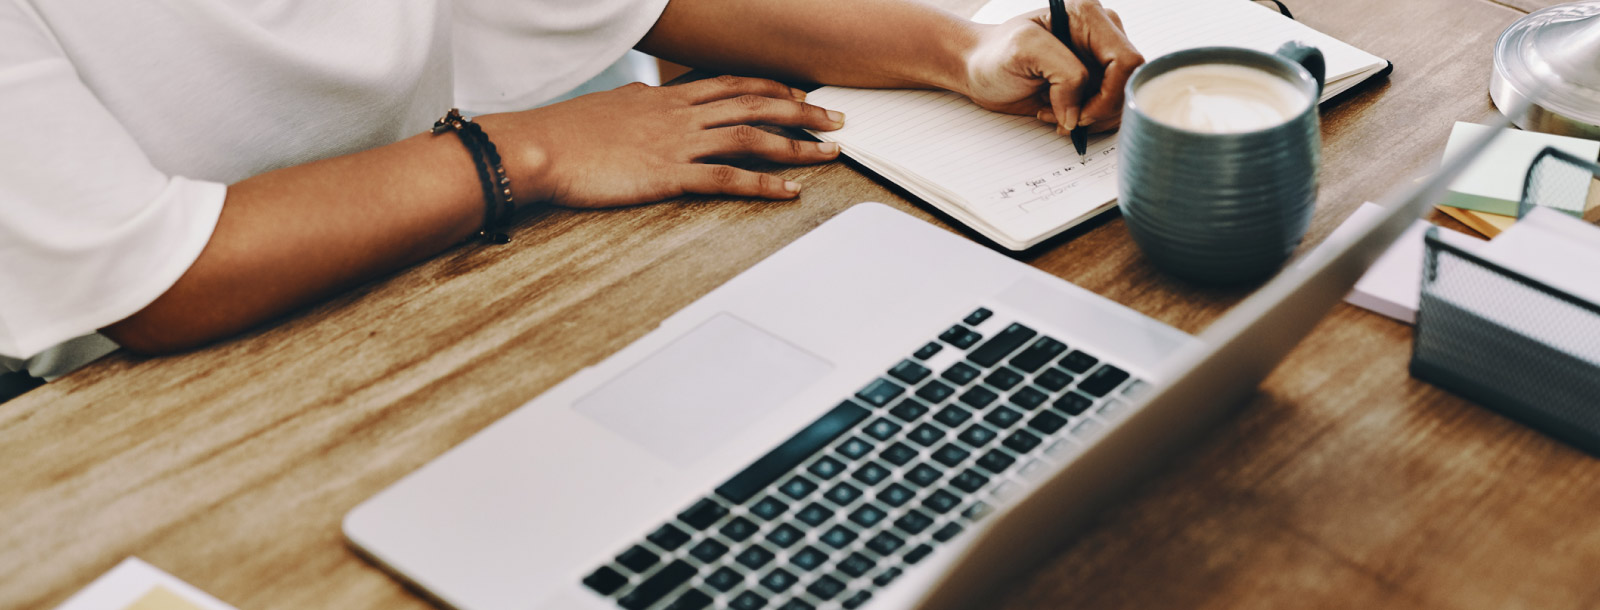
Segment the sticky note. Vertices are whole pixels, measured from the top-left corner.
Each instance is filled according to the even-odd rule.
[[[1593,161],[1600,156],[1600,141],[1511,129],[1500,135],[1449,188],[1442,205],[1508,216],[1516,216],[1528,170],[1541,150],[1548,146],[1571,154],[1581,159]],[[1539,203],[1576,215],[1583,213],[1592,177],[1584,172],[1569,171],[1551,175]],[[1445,157],[1451,156],[1491,127],[1457,121],[1446,146]]]
[[[126,608],[129,610],[206,610],[200,606],[193,603],[181,596],[164,587],[156,586]]]
[[[129,557],[63,603],[57,610],[234,610],[232,607],[173,576],[134,557]]]

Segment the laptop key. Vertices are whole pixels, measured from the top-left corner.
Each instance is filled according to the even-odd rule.
[[[915,352],[912,356],[919,360],[926,360],[934,356],[943,348],[942,344],[935,342],[929,342]]]
[[[792,478],[781,486],[780,489],[784,494],[796,500],[803,499],[818,488],[817,484],[803,477],[797,476]]]
[[[923,500],[922,506],[938,514],[944,514],[955,508],[961,502],[959,497],[945,490],[941,489],[935,491]]]
[[[857,469],[852,476],[859,481],[869,486],[874,486],[886,479],[893,473],[890,470],[877,463],[868,463]]]
[[[915,492],[904,486],[899,483],[892,483],[883,489],[877,494],[877,499],[882,502],[892,507],[897,508],[905,504],[915,497]]]
[[[642,573],[659,561],[661,557],[639,545],[635,545],[621,554],[616,558],[616,562],[636,573]]]
[[[1040,373],[1035,377],[1034,382],[1039,386],[1054,392],[1062,390],[1073,382],[1074,376],[1058,368],[1050,368]]]
[[[855,610],[861,607],[871,599],[872,595],[871,591],[861,590],[843,602],[841,607],[845,610]]]
[[[811,464],[807,470],[815,476],[822,480],[828,480],[841,473],[846,468],[843,463],[832,457],[824,455]]]
[[[949,367],[941,374],[941,378],[951,382],[957,386],[963,386],[977,378],[980,373],[979,369],[963,362],[957,362]]]
[[[1032,410],[1043,404],[1048,397],[1046,393],[1030,386],[1021,389],[1012,394],[1010,398],[1011,403],[1026,410]]]
[[[946,444],[938,450],[934,452],[933,457],[934,460],[948,467],[955,467],[964,461],[970,456],[970,452],[953,444]]]
[[[952,387],[936,379],[929,381],[916,391],[916,396],[935,404],[939,403],[949,398],[956,391]]]
[[[798,577],[792,573],[782,568],[776,568],[760,581],[762,586],[774,593],[782,593],[798,582]]]
[[[703,498],[686,510],[678,515],[678,518],[696,530],[703,530],[711,525],[728,513],[728,509],[710,498]]]
[[[1051,434],[1059,430],[1067,423],[1067,419],[1053,412],[1045,411],[1037,414],[1028,424],[1029,427],[1045,434]]]
[[[962,516],[970,520],[975,522],[991,514],[994,510],[988,504],[981,502],[976,502],[962,511]]]
[[[957,523],[952,522],[945,525],[935,532],[932,536],[936,541],[943,542],[947,542],[957,536],[963,531],[963,527]]]
[[[913,536],[922,532],[933,525],[935,521],[933,518],[920,510],[915,509],[911,509],[894,522],[895,527]]]
[[[765,598],[751,591],[746,591],[733,599],[730,604],[730,607],[735,610],[758,610],[766,605],[767,601]]]
[[[690,589],[666,607],[666,610],[700,610],[709,607],[713,601],[712,597],[696,589]]]
[[[857,533],[842,525],[835,525],[822,535],[819,540],[823,543],[836,549],[844,549],[857,538]]]
[[[991,411],[984,417],[984,421],[1003,429],[1013,426],[1023,419],[1023,414],[1017,410],[1004,406],[1000,406]]]
[[[836,597],[845,590],[846,586],[841,580],[830,575],[823,575],[806,588],[807,592],[820,599],[826,601],[831,600]]]
[[[707,538],[696,545],[689,552],[690,555],[703,562],[709,563],[719,558],[730,549],[725,545],[716,540]]]
[[[924,423],[912,430],[908,435],[910,440],[926,447],[931,446],[943,439],[946,431],[930,424]]]
[[[854,522],[864,527],[872,527],[887,517],[887,513],[877,506],[870,504],[865,504],[850,514],[849,519]]]
[[[903,399],[894,407],[889,410],[891,414],[905,422],[910,423],[918,419],[929,411],[929,407],[914,398],[908,397]]]
[[[936,483],[943,475],[942,471],[927,464],[923,463],[913,468],[906,473],[905,480],[920,487],[926,488]]]
[[[988,452],[977,460],[978,465],[988,470],[997,474],[1003,473],[1005,470],[1015,463],[1016,459],[1000,450],[996,449]]]
[[[764,566],[775,558],[774,553],[759,545],[752,545],[741,552],[735,557],[735,561],[753,570],[758,569]]]
[[[754,535],[759,528],[755,523],[742,516],[737,516],[724,524],[720,531],[724,536],[735,542],[741,542]]]
[[[828,558],[827,554],[817,548],[810,546],[806,546],[798,552],[791,555],[790,560],[791,564],[805,571],[813,570],[827,562]]]
[[[904,556],[904,560],[909,564],[916,564],[933,552],[933,547],[926,544],[921,544],[909,551]]]
[[[1098,359],[1080,350],[1074,350],[1061,359],[1060,365],[1069,371],[1080,374],[1085,372],[1099,362]]]
[[[825,497],[836,504],[842,507],[851,503],[862,495],[861,489],[847,482],[842,482],[837,485],[826,492]]]
[[[998,433],[984,425],[975,423],[964,430],[957,438],[961,441],[974,448],[981,448],[993,441],[998,435]]]
[[[902,428],[900,425],[887,418],[879,418],[866,426],[865,433],[881,441],[887,440],[897,434]]]
[[[911,360],[903,360],[888,371],[889,375],[907,384],[915,385],[931,374],[931,370]]]
[[[982,335],[964,326],[957,324],[948,329],[939,336],[940,339],[956,347],[963,349],[969,348],[982,339]]]
[[[895,398],[904,392],[904,388],[886,379],[878,378],[856,393],[856,397],[872,405],[880,407],[885,406]]]
[[[883,556],[889,556],[904,545],[905,540],[887,531],[884,531],[877,534],[866,543],[867,548]]]
[[[1036,335],[1036,331],[1020,324],[1013,323],[967,355],[968,359],[986,368],[992,367]]]
[[[866,455],[871,452],[873,448],[873,444],[858,437],[853,437],[838,445],[837,449],[838,453],[852,460],[858,459]]]
[[[1043,365],[1066,349],[1066,345],[1048,336],[1042,336],[1009,361],[1010,365],[1026,372],[1033,373],[1040,369]]]
[[[813,502],[802,509],[796,514],[795,518],[802,522],[814,527],[819,526],[832,518],[834,511],[817,502]]]
[[[1010,390],[1023,381],[1025,377],[1013,369],[1007,367],[1003,367],[995,370],[983,379],[986,383],[1001,390]]]
[[[816,607],[799,599],[792,599],[779,608],[779,610],[816,610]]]
[[[1008,437],[1002,444],[1008,448],[1019,453],[1024,454],[1036,448],[1043,440],[1039,437],[1025,430],[1018,430]]]
[[[767,541],[781,549],[786,549],[803,539],[805,535],[802,531],[790,524],[786,523],[779,525],[769,532],[766,537]]]
[[[962,403],[977,409],[982,409],[995,401],[1000,396],[993,391],[981,386],[973,386],[958,399]]]
[[[969,410],[951,403],[934,415],[935,420],[947,426],[954,427],[958,426],[971,418],[972,414]]]
[[[846,400],[763,456],[717,488],[717,494],[735,503],[743,503],[804,462],[844,433],[870,416],[870,411],[851,401]],[[797,499],[805,496],[789,494]]]
[[[951,485],[968,493],[975,493],[989,482],[989,478],[973,469],[967,469],[955,476],[952,480]]]
[[[904,572],[899,568],[891,567],[878,574],[872,581],[874,585],[881,587],[887,586],[900,576]]]
[[[775,497],[769,495],[749,508],[749,513],[766,520],[773,520],[788,510],[789,505]]]
[[[900,442],[895,442],[880,452],[879,457],[888,462],[896,466],[903,466],[913,460],[919,455],[918,451],[910,446]]]
[[[594,572],[584,578],[581,583],[603,596],[608,596],[617,591],[628,582],[628,578],[608,566],[602,566]]]
[[[1078,386],[1078,390],[1098,398],[1104,396],[1129,378],[1130,374],[1108,363],[1091,372]]]
[[[618,604],[628,610],[645,610],[659,601],[674,590],[694,577],[697,571],[693,566],[682,560],[675,560],[641,583],[630,592],[618,600]]]
[[[743,574],[731,568],[725,566],[719,568],[704,580],[704,584],[720,592],[727,592],[742,583],[744,579]]]
[[[980,324],[991,317],[993,312],[989,309],[980,307],[975,310],[962,320],[964,323],[970,326],[976,326]]]
[[[680,547],[691,539],[691,535],[670,523],[663,525],[646,537],[650,542],[667,551],[673,551]]]
[[[853,577],[862,577],[876,566],[876,562],[868,557],[857,552],[858,553],[852,553],[839,563],[838,568],[840,571]]]
[[[1074,391],[1067,393],[1053,403],[1054,408],[1073,416],[1080,415],[1093,405],[1093,399]]]

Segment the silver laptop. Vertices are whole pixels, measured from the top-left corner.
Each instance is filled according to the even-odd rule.
[[[858,204],[672,316],[650,333],[596,366],[583,370],[351,511],[343,528],[355,549],[445,606],[462,610],[772,608],[968,608],[1055,550],[1092,514],[1237,405],[1486,143],[1487,137],[1428,181],[1387,198],[1388,212],[1348,243],[1322,245],[1195,338],[956,235],[879,204]]]

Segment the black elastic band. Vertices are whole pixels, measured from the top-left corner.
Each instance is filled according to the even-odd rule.
[[[1282,15],[1291,19],[1294,18],[1289,9],[1281,0],[1255,0],[1259,2],[1271,2],[1276,6]]]

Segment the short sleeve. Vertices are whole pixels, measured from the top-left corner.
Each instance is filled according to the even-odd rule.
[[[0,0],[0,116],[6,117],[6,136],[0,139],[0,311],[0,356],[25,359],[57,344],[91,333],[139,311],[169,289],[194,261],[211,237],[227,190],[223,184],[168,175],[157,169],[131,136],[80,79],[73,66],[36,13],[17,0]]]
[[[650,31],[664,10],[668,0],[457,0],[454,4],[453,45],[456,101],[461,107],[477,112],[503,112],[530,108],[577,87],[618,60]]]

